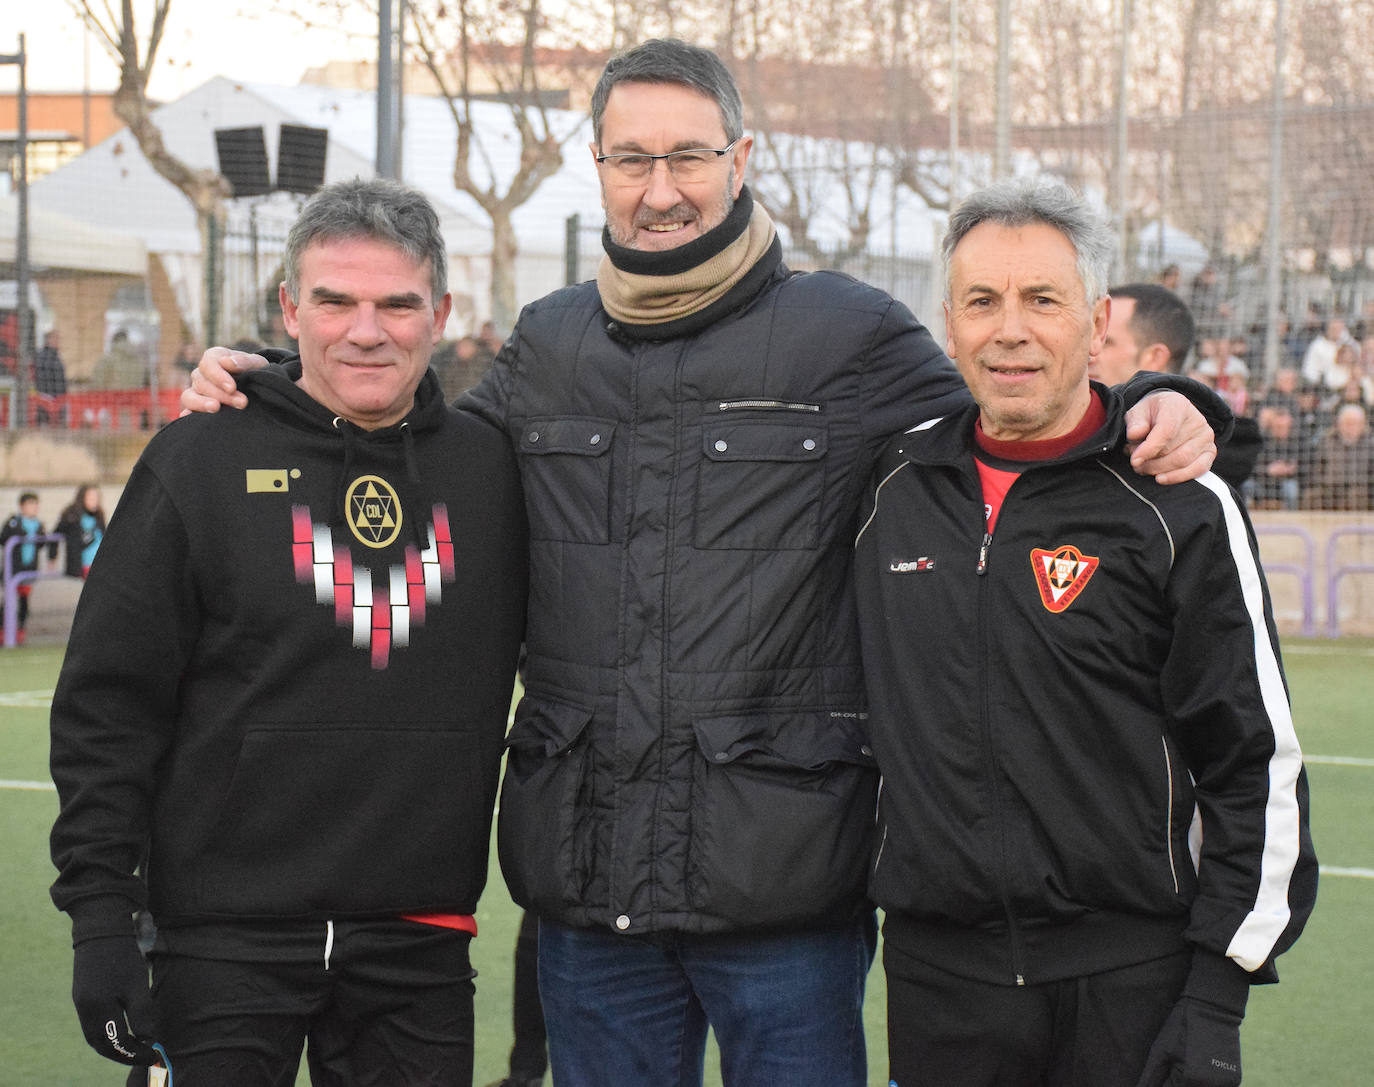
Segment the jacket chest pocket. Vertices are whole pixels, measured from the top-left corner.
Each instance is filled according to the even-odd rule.
[[[811,549],[819,545],[825,458],[828,442],[827,429],[819,421],[789,422],[726,421],[708,421],[703,427],[703,454],[698,471],[693,546],[703,549]]]
[[[577,543],[604,544],[609,542],[611,451],[616,423],[605,419],[544,417],[526,419],[520,438],[523,483],[532,539]]]

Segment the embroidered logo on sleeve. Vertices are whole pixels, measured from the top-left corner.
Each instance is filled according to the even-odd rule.
[[[1060,614],[1080,595],[1099,565],[1099,557],[1084,555],[1074,546],[1061,546],[1051,550],[1031,549],[1031,562],[1042,601],[1047,610]]]

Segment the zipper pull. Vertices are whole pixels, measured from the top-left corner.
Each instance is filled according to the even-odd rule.
[[[991,533],[985,532],[981,544],[976,572],[978,576],[982,576],[986,573],[988,562],[988,552],[992,539]]]

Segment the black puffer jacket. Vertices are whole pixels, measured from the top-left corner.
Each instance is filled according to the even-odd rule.
[[[531,589],[525,698],[517,712],[501,804],[499,853],[516,901],[565,924],[609,926],[632,933],[672,930],[704,932],[841,923],[861,905],[877,778],[866,745],[854,609],[846,578],[854,512],[876,452],[893,431],[968,402],[960,377],[910,311],[879,291],[836,273],[790,274],[773,252],[706,327],[651,341],[610,321],[591,282],[528,305],[488,377],[463,403],[505,426],[517,448],[531,524]]]

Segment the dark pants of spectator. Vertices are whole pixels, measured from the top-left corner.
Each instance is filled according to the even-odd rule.
[[[884,950],[888,1008],[889,1077],[894,1087],[1126,1087],[1136,1087],[1151,1046],[1184,985],[1191,962],[1191,951],[1089,976],[1036,985],[1001,985],[970,980],[937,970],[887,945]]]
[[[473,1067],[473,986],[468,933],[401,920],[333,922],[331,945],[312,940],[296,947],[270,940],[270,961],[237,961],[153,950],[153,995],[160,1035],[170,1059],[175,1082],[190,1087],[293,1087],[305,1045],[313,1087],[470,1087]],[[256,958],[267,948],[246,925],[245,958]],[[128,1082],[146,1083],[146,1074],[136,1069]]]
[[[17,616],[17,630],[23,631],[29,614],[29,599],[32,589],[32,583],[26,583],[17,587],[16,592],[18,601]],[[3,607],[0,605],[0,625],[3,625]]]
[[[528,912],[523,914],[516,944],[513,989],[513,1014],[514,1042],[510,1056],[510,1079],[518,1081],[540,1079],[548,1068],[546,1032],[543,1011],[538,992],[538,920]]]

